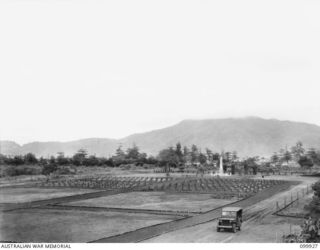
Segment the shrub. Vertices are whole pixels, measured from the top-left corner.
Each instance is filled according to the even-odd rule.
[[[18,174],[16,168],[17,167],[9,167],[5,169],[4,172],[4,176],[17,176]]]
[[[42,174],[45,175],[49,175],[54,172],[58,170],[58,168],[56,164],[52,163],[49,164],[45,165],[44,165],[42,169]]]
[[[311,168],[314,164],[312,160],[311,158],[310,160],[310,158],[306,156],[302,156],[299,160],[298,162],[301,167]]]
[[[40,170],[33,166],[9,166],[11,167],[7,167],[4,171],[4,176],[11,176],[28,175],[35,175],[40,174]]]
[[[313,192],[314,190],[314,195],[312,201],[305,207],[310,210],[311,213],[319,214],[320,212],[320,181],[317,182],[312,185]]]
[[[283,242],[288,243],[316,243],[320,241],[319,230],[320,232],[320,219],[313,219],[310,217],[304,221],[303,225],[301,225],[301,230],[300,234],[296,234],[284,235],[283,238]]]
[[[55,172],[56,174],[61,175],[66,175],[75,174],[75,171],[72,170],[68,167],[62,167],[58,168]]]

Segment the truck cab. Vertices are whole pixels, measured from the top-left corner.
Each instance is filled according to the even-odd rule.
[[[219,232],[222,230],[232,230],[233,233],[237,232],[237,230],[241,231],[242,217],[242,210],[244,210],[240,207],[223,207],[222,210],[221,216],[218,220],[217,231]]]

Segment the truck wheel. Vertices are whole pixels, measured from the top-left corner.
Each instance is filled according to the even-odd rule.
[[[237,228],[235,224],[233,224],[232,229],[233,233],[236,233],[237,232]]]

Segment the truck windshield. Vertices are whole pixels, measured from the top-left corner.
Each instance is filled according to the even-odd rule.
[[[236,212],[232,211],[222,211],[222,216],[225,217],[236,217]]]

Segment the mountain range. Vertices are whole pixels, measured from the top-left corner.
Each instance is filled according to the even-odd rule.
[[[57,154],[57,152],[63,152],[67,155],[71,155],[82,148],[87,150],[89,154],[94,154],[98,156],[109,156],[115,153],[116,148],[122,145],[124,149],[131,146],[135,143],[139,147],[141,151],[155,156],[160,150],[170,146],[174,146],[178,141],[184,146],[196,145],[204,152],[206,147],[216,152],[225,151],[237,151],[240,157],[259,155],[262,156],[268,156],[282,148],[294,146],[297,141],[301,141],[306,148],[311,147],[320,148],[320,126],[306,123],[289,121],[282,121],[274,119],[266,119],[255,117],[248,117],[244,118],[209,119],[201,120],[184,120],[177,124],[169,127],[148,132],[131,135],[121,139],[91,138],[66,142],[33,142],[22,145],[20,145],[12,141],[0,141],[0,154],[13,155],[23,154],[31,152],[38,156],[46,157]]]

